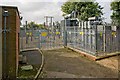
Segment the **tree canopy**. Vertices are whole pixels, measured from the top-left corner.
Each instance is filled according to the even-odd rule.
[[[73,12],[71,11],[76,11],[77,13],[77,18],[79,18],[81,20],[88,20],[89,17],[101,17],[103,15],[102,11],[103,7],[102,7],[96,2],[89,0],[86,1],[88,2],[83,1],[85,2],[81,1],[83,2],[75,2],[71,0],[70,0],[66,2],[61,6],[61,10],[63,11],[63,16],[68,15],[66,14],[70,14]]]
[[[119,25],[120,27],[120,0],[119,1],[117,0],[117,2],[115,1],[111,2],[111,10],[113,10],[111,17],[112,21],[113,24],[117,26]]]
[[[29,28],[38,29],[45,29],[45,26],[42,24],[38,24],[34,22],[33,23],[32,21],[28,23]]]

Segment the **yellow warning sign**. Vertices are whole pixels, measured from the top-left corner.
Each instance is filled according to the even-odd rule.
[[[27,35],[29,35],[28,31],[26,34]]]
[[[83,35],[85,33],[81,32],[80,31],[80,35]]]
[[[100,32],[100,36],[102,37],[102,32]]]
[[[56,34],[60,34],[60,32],[56,32]]]
[[[57,35],[61,33],[60,32],[56,32]]]
[[[41,36],[46,37],[47,36],[47,32],[43,32],[42,31]]]
[[[112,32],[112,36],[116,36],[116,32]]]
[[[30,31],[29,35],[31,36],[32,34]]]

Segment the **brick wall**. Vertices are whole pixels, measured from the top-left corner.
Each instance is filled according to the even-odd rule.
[[[6,64],[7,68],[7,75],[11,78],[13,79],[14,78],[17,76],[18,60],[18,56],[19,50],[18,52],[19,48],[18,50],[19,46],[18,41],[19,41],[18,34],[19,30],[18,30],[20,25],[19,21],[20,22],[18,13],[17,8],[13,7],[5,7],[4,5],[3,10],[3,12],[5,8],[8,12],[9,16],[7,18],[7,29],[11,30],[8,32],[7,33],[6,37],[7,36],[6,40],[7,38],[6,44],[7,48],[6,46],[7,51],[6,49],[7,53],[7,66]],[[2,22],[3,26],[1,27],[4,27],[4,18],[3,16],[3,21]],[[4,36],[2,39],[3,43],[4,41]],[[4,45],[2,45],[2,49],[4,49]],[[4,51],[1,52],[4,53]],[[4,58],[3,61],[4,63]]]
[[[20,21],[18,13],[16,11],[16,54],[17,52],[16,56],[20,55],[19,54],[20,48],[19,43],[19,39],[20,27]],[[17,56],[16,58],[16,62],[18,62],[19,61]],[[16,71],[18,70],[18,63],[15,65],[17,66],[17,70]]]

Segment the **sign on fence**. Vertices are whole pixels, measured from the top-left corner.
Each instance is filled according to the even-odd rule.
[[[67,46],[71,47],[84,51],[88,53],[96,56],[100,55],[109,54],[115,52],[117,52],[119,50],[117,45],[120,44],[119,39],[119,37],[118,37],[120,34],[119,32],[119,35],[117,31],[113,31],[111,27],[113,26],[97,25],[98,24],[91,25],[89,21],[87,22],[86,20],[85,22],[81,21],[80,24],[82,25],[76,26],[66,26],[68,32],[67,37],[67,44],[68,44]]]
[[[41,32],[41,36],[45,37],[49,34],[47,32]]]

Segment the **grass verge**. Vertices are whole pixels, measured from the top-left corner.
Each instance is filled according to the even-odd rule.
[[[22,71],[21,66],[24,66],[20,64],[18,68],[18,79],[25,79],[23,80],[29,79],[33,79],[37,73],[38,69],[39,69],[40,65],[33,65],[32,64],[33,68],[32,70],[23,70]],[[24,63],[24,65],[25,65],[25,64]]]

